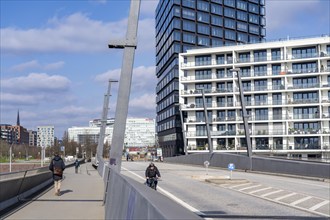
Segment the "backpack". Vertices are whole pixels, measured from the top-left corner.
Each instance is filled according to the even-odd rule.
[[[53,171],[54,175],[62,176],[63,175],[63,171],[61,167],[57,167],[56,168],[55,163],[53,159]]]

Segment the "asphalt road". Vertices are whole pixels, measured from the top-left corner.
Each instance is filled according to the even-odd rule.
[[[190,210],[207,219],[224,219],[228,218],[233,219],[329,219],[330,215],[330,183],[307,179],[251,173],[233,171],[232,176],[232,180],[218,185],[214,182],[206,182],[205,179],[228,179],[230,175],[229,170],[219,169],[214,169],[195,166],[171,164],[158,162],[156,165],[160,170],[162,177],[158,185],[158,192],[170,197]],[[149,163],[140,161],[128,162],[122,162],[122,173],[144,184],[144,172]]]

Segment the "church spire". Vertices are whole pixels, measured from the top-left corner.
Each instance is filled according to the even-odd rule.
[[[20,119],[19,115],[19,111],[18,109],[17,118],[17,126],[20,126]]]

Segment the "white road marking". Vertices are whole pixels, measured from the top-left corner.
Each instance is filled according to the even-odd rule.
[[[295,201],[289,204],[292,205],[293,205],[293,206],[305,201],[313,197],[309,196],[306,196],[308,197],[305,197],[301,199]]]
[[[243,190],[255,188],[260,186],[262,185],[256,185],[254,186],[247,187],[237,190],[239,191],[243,191]]]
[[[283,200],[282,199],[290,197],[297,194],[298,193],[291,193],[286,195],[276,198],[275,201]]]
[[[257,190],[249,192],[251,194],[258,192],[264,191],[272,188],[273,187],[266,187],[268,188],[264,188]]]
[[[200,216],[204,216],[207,215],[197,209],[186,203],[169,192],[165,190],[160,187],[157,187],[157,190],[161,192],[168,197],[172,199],[183,206],[184,207],[191,211]],[[139,178],[143,180],[145,180],[146,179],[137,174],[123,167],[121,168],[123,169],[134,175]]]
[[[282,190],[277,190],[272,192],[271,192],[261,195],[261,197],[265,197],[270,195],[278,193],[284,191]]]
[[[235,185],[231,187],[228,188],[232,189],[238,187],[247,185],[251,185],[251,183],[245,183],[243,184]]]
[[[317,204],[310,208],[309,209],[309,210],[314,211],[319,208],[323,206],[328,204],[329,202],[329,200],[326,200],[322,202]]]

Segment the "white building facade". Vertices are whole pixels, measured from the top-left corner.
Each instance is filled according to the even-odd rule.
[[[330,152],[329,148],[330,82],[330,40],[329,35],[315,38],[299,39],[212,48],[190,50],[179,55],[180,97],[181,110],[184,117],[183,127],[188,152],[208,151],[208,138],[204,114],[202,89],[204,93],[212,143],[214,151],[246,152],[245,132],[243,124],[239,86],[237,77],[232,70],[237,68],[241,77],[245,103],[248,115],[249,132],[251,140],[253,152],[288,155],[300,157],[329,157]]]
[[[37,146],[40,147],[50,147],[54,145],[54,126],[38,126],[37,129]]]
[[[155,145],[155,120],[146,118],[128,118],[126,122],[126,126],[124,143],[125,147],[146,147],[150,146],[150,147]],[[98,143],[99,136],[101,123],[99,118],[89,122],[89,127],[73,127],[68,129],[68,134],[69,140],[82,144],[88,137],[91,142]],[[113,131],[114,119],[107,119],[107,125],[105,135],[105,142],[111,143]]]

